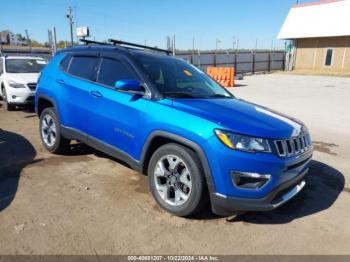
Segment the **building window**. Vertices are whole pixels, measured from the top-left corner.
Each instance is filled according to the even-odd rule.
[[[332,64],[333,53],[333,49],[329,49],[331,48],[327,49],[326,53],[325,62],[325,66],[331,66]]]

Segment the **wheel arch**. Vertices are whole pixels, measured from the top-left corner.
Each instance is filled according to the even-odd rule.
[[[49,107],[54,107],[56,110],[56,103],[50,98],[46,96],[39,96],[37,100],[37,102],[35,108],[36,112],[39,118],[43,110]],[[57,116],[58,118],[60,117],[58,116]],[[57,113],[57,110],[56,111]]]
[[[188,148],[195,152],[199,158],[201,166],[203,170],[205,176],[206,182],[209,192],[215,192],[215,189],[208,161],[206,155],[204,151],[197,143],[193,141],[173,133],[162,131],[153,131],[147,139],[142,151],[141,162],[141,169],[143,174],[147,174],[147,172],[149,161],[154,152],[161,146],[170,143],[174,143],[179,144]]]

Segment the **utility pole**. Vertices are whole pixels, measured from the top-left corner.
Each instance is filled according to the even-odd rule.
[[[71,6],[69,6],[68,10],[68,14],[66,16],[69,22],[70,30],[71,45],[73,46],[73,22],[74,24],[73,19],[73,10]]]

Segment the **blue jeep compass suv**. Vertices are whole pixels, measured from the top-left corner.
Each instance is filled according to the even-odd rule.
[[[211,208],[214,213],[221,215],[228,215],[236,212],[271,210],[281,205],[296,195],[305,185],[303,178],[307,172],[312,155],[312,143],[307,129],[303,123],[293,118],[255,104],[237,98],[197,68],[182,60],[153,50],[140,49],[141,46],[113,40],[111,44],[90,44],[68,48],[58,52],[41,73],[35,99],[36,112],[40,118],[40,135],[45,148],[53,153],[60,153],[67,149],[71,140],[78,140],[123,161],[139,172],[148,175],[150,189],[155,199],[162,208],[178,216],[189,216],[199,212],[204,208]]]

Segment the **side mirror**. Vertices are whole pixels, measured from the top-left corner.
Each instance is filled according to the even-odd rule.
[[[124,80],[120,80],[116,81],[115,86],[116,90],[135,94],[144,95],[144,89],[140,82],[136,80],[130,80],[126,79]]]

